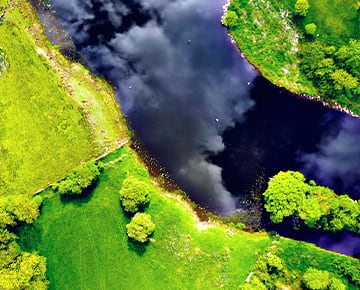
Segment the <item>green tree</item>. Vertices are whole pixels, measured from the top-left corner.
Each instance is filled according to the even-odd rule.
[[[266,210],[270,213],[270,217],[273,222],[278,223],[282,221],[284,217],[294,215],[300,206],[304,202],[305,194],[308,190],[310,186],[305,183],[305,177],[299,172],[287,171],[289,172],[282,172],[282,171],[272,178],[273,179],[269,182],[267,190],[264,192],[265,206]]]
[[[32,199],[25,195],[17,195],[15,196],[8,196],[8,201],[7,210],[13,214],[18,221],[23,221],[27,223],[32,223],[38,217],[40,213],[39,214],[38,204]]]
[[[152,221],[150,215],[143,213],[137,213],[131,220],[129,224],[126,225],[127,233],[128,237],[133,239],[136,241],[143,243],[148,241],[149,240],[149,236],[153,233],[155,229],[155,225]]]
[[[346,287],[340,280],[333,277],[331,278],[330,279],[329,286],[329,290],[346,290]]]
[[[297,0],[295,4],[295,13],[298,15],[302,16],[306,16],[309,8],[310,6],[307,0]]]
[[[305,273],[303,276],[302,281],[305,286],[309,289],[314,290],[318,290],[327,289],[328,286],[330,281],[329,280],[329,273],[326,271],[319,270],[314,268],[309,268]]]
[[[334,84],[334,88],[339,91],[342,90],[349,90],[357,88],[359,84],[358,85],[358,80],[353,76],[343,69],[338,69],[331,74],[331,80],[332,78]]]
[[[101,162],[97,163],[94,161],[90,161],[85,164],[74,169],[72,171],[65,179],[53,185],[53,189],[62,194],[82,194],[83,190],[93,184],[98,178],[101,172],[103,166]]]
[[[348,45],[347,46],[343,46],[339,49],[335,55],[340,65],[355,76],[360,76],[360,40],[356,40],[352,39],[354,40],[350,40]]]
[[[123,207],[125,211],[132,212],[136,212],[140,210],[140,208],[145,206],[149,203],[150,199],[150,195],[155,191],[153,186],[149,185],[149,183],[140,180],[136,178],[131,177],[125,179],[119,192],[120,194],[120,200]]]
[[[222,23],[228,27],[231,28],[233,28],[238,25],[239,20],[238,16],[236,12],[231,10],[228,10],[225,16],[222,20]]]
[[[306,34],[310,35],[314,35],[316,31],[317,27],[316,24],[312,23],[305,25],[305,30]]]

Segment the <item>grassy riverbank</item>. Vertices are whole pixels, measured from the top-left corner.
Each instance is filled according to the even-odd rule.
[[[51,289],[210,289],[217,288],[234,289],[243,284],[260,257],[269,252],[275,243],[280,250],[278,254],[285,262],[287,268],[292,274],[291,282],[279,280],[283,284],[290,284],[295,290],[300,284],[301,277],[309,266],[328,271],[351,288],[357,288],[346,277],[355,278],[359,264],[358,260],[322,250],[312,245],[271,236],[266,233],[251,234],[216,223],[201,223],[186,202],[179,196],[164,190],[151,178],[135,153],[128,146],[114,151],[104,159],[105,167],[96,185],[77,197],[60,196],[48,188],[40,194],[45,198],[40,217],[32,224],[16,229],[22,249],[30,252],[37,251],[47,259],[48,277]],[[4,50],[8,65],[0,77],[0,87],[3,104],[1,114],[3,120],[0,143],[2,151],[1,160],[2,194],[15,193],[32,193],[43,186],[65,176],[70,170],[81,162],[114,149],[120,141],[127,137],[127,127],[114,99],[112,90],[105,82],[94,77],[81,65],[68,62],[47,40],[30,4],[26,1],[0,1],[0,6],[7,6],[4,22],[0,26],[0,45]],[[157,188],[145,213],[151,214],[156,227],[152,240],[146,245],[133,244],[126,236],[126,226],[130,219],[123,211],[119,202],[119,191],[125,178],[133,176],[146,182]]]
[[[104,82],[94,78],[80,65],[68,62],[49,42],[44,36],[44,32],[30,4],[26,1],[10,1],[0,0],[0,6],[5,7],[5,13],[0,26],[0,46],[4,52],[7,65],[0,78],[1,111],[0,150],[1,154],[0,171],[0,195],[17,194],[29,194],[42,187],[64,176],[68,171],[82,162],[115,148],[119,138],[126,137],[126,130],[117,108],[111,88]]]
[[[266,253],[276,239],[280,242],[281,256],[297,277],[293,282],[295,287],[308,267],[315,267],[329,272],[346,282],[332,261],[339,260],[341,264],[347,263],[356,267],[360,264],[354,259],[337,254],[325,251],[308,244],[270,236],[265,233],[252,234],[229,228],[221,224],[199,222],[191,208],[181,197],[164,191],[148,175],[146,170],[131,150],[125,147],[107,157],[103,161],[106,165],[98,183],[91,191],[80,197],[66,198],[55,195],[50,189],[42,194],[47,197],[40,218],[32,225],[22,228],[22,244],[25,251],[37,251],[48,259],[48,273],[51,289],[202,289],[212,289],[216,288],[235,289],[239,285],[245,283],[245,279],[253,269],[258,257]],[[130,220],[121,207],[119,201],[119,190],[125,177],[134,177],[151,183],[157,188],[156,193],[151,196],[151,202],[145,212],[151,215],[156,227],[155,232],[150,243],[146,245],[138,245],[129,241],[126,234],[126,225]]]
[[[223,21],[228,27],[230,33],[244,54],[266,78],[275,84],[286,88],[293,92],[300,94],[306,94],[316,96],[321,95],[321,99],[335,107],[340,106],[350,109],[356,114],[360,114],[360,82],[359,75],[355,73],[359,65],[356,60],[356,52],[350,65],[346,58],[341,58],[339,50],[344,47],[348,47],[351,39],[359,39],[360,12],[357,6],[357,0],[337,1],[324,0],[320,1],[308,0],[310,8],[305,16],[296,15],[295,6],[296,0],[281,1],[277,0],[252,1],[242,0],[231,0],[227,15]],[[312,22],[317,26],[313,35],[307,34],[304,27]]]

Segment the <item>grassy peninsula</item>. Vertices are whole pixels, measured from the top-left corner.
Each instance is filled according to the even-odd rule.
[[[316,97],[320,96],[321,100],[327,102],[334,107],[341,107],[349,109],[355,114],[360,114],[360,62],[358,56],[360,52],[360,8],[358,0],[335,1],[325,0],[318,1],[312,0],[288,0],[284,1],[272,0],[231,0],[223,22],[228,28],[236,43],[247,58],[268,79],[275,84],[284,87],[297,94],[304,94]]]
[[[30,224],[10,225],[7,215],[17,211],[13,206],[15,197],[0,203],[0,255],[7,258],[0,266],[0,280],[4,289],[99,289],[203,289],[226,288],[261,289],[276,287],[299,289],[314,278],[322,277],[321,282],[351,289],[357,289],[360,283],[359,260],[317,248],[313,245],[286,239],[266,233],[248,233],[218,222],[200,222],[189,204],[175,192],[168,192],[159,186],[159,182],[151,177],[135,152],[127,145],[117,149],[118,145],[128,138],[129,133],[114,97],[112,89],[102,80],[92,75],[81,65],[67,61],[48,41],[32,7],[28,1],[0,1],[5,12],[0,29],[0,46],[4,53],[0,82],[2,108],[0,116],[3,123],[0,136],[1,152],[2,202],[9,195],[30,196],[43,187],[60,179],[76,181],[67,176],[82,170],[70,171],[81,163],[109,152],[101,160],[103,169],[95,181],[76,194],[60,194],[59,187],[53,186],[39,192],[29,203],[40,205],[40,216],[35,220],[38,215],[37,208]],[[124,211],[120,204],[119,192],[126,178],[135,178],[153,188],[149,205],[143,209],[146,214],[150,214],[155,225],[155,231],[148,243],[141,244],[127,238],[126,227],[132,215]],[[40,257],[46,257],[47,278],[50,283],[44,282],[45,259]],[[27,284],[22,281],[24,272],[31,281]],[[32,258],[31,263],[23,263],[22,257]],[[41,285],[32,283],[41,278]],[[13,239],[21,246],[21,250],[15,245]]]

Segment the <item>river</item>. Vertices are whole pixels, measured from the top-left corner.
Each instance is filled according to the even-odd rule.
[[[193,200],[219,214],[226,215],[238,208],[245,210],[259,205],[259,200],[269,178],[280,170],[299,170],[322,185],[328,186],[340,193],[346,193],[357,199],[360,194],[360,120],[325,107],[321,104],[302,99],[274,86],[259,76],[255,69],[243,58],[237,48],[231,42],[224,27],[220,23],[224,1],[210,0],[134,0],[123,2],[112,0],[51,0],[57,18],[69,33],[71,41],[53,33],[50,37],[68,53],[73,50],[71,43],[86,59],[90,67],[102,74],[117,88],[117,96],[123,110],[136,134],[146,147],[170,173],[174,179],[190,196]],[[281,234],[313,242],[324,248],[351,255],[359,255],[360,238],[350,233],[344,232],[334,235],[318,232],[297,232],[287,230],[285,226],[277,229]],[[41,17],[44,22],[51,20]]]

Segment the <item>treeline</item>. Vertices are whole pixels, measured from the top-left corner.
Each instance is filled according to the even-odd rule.
[[[338,273],[335,274],[325,270],[321,270],[314,267],[307,267],[305,266],[303,271],[295,270],[287,263],[287,261],[280,257],[283,250],[280,242],[275,240],[267,249],[265,254],[259,256],[252,271],[246,279],[246,284],[241,285],[238,289],[247,290],[286,289],[304,289],[319,290],[323,289],[336,290],[344,290],[348,288],[346,286],[341,280],[337,278]]]
[[[12,196],[0,197],[0,289],[47,289],[48,283],[46,276],[46,258],[38,255],[37,253],[29,253],[21,251],[20,247],[16,241],[17,237],[12,231],[17,224],[22,223],[32,223],[39,215],[39,206],[43,199],[39,196],[33,199],[23,195]]]
[[[285,217],[294,217],[309,227],[333,231],[333,232],[345,229],[360,234],[360,206],[358,202],[353,200],[347,195],[337,195],[329,188],[317,185],[312,179],[308,183],[301,172],[288,171],[286,172],[280,172],[272,178],[269,182],[267,190],[264,192],[265,208],[270,214],[271,220],[275,223],[281,223]]]
[[[321,94],[334,101],[338,101],[357,113],[359,113],[358,105],[360,101],[360,40],[350,40],[348,45],[340,47],[332,46],[328,46],[318,41],[314,42],[305,42],[299,52],[300,61],[300,69],[314,84],[319,90]]]

